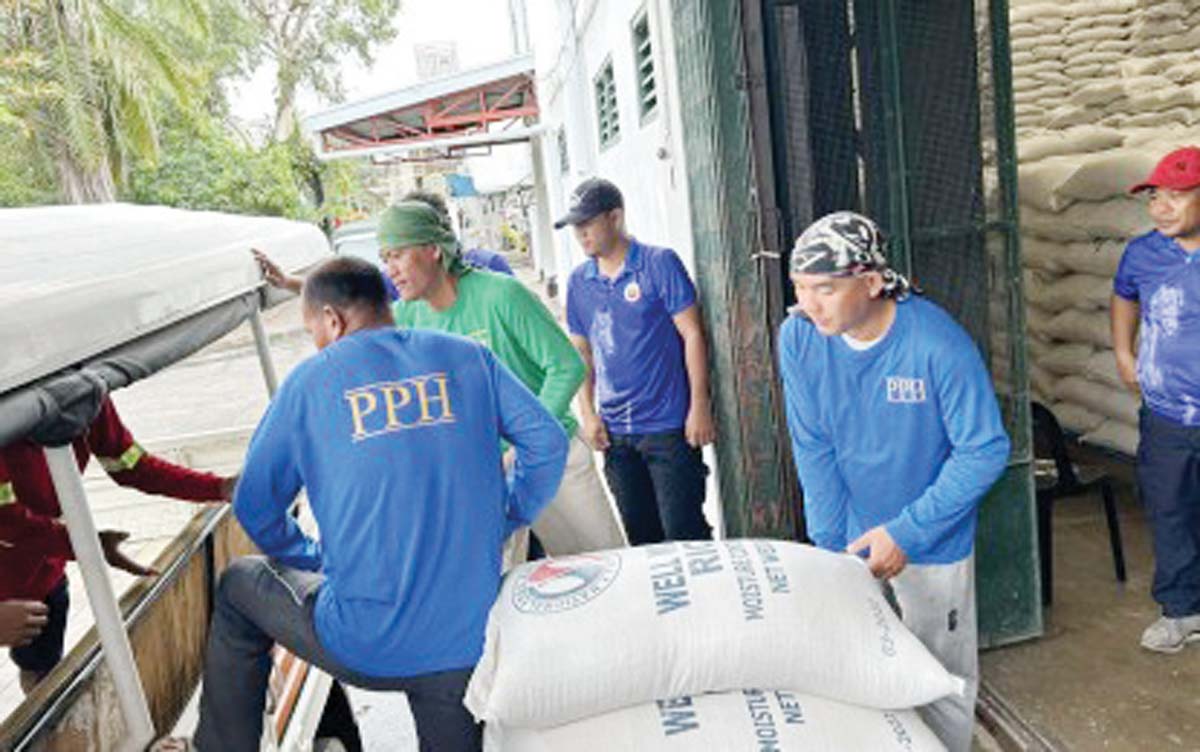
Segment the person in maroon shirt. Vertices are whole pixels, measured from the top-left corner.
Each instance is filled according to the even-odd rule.
[[[0,448],[0,606],[5,614],[14,610],[11,602],[38,601],[46,605],[40,633],[29,640],[16,640],[9,653],[21,671],[21,686],[27,693],[61,660],[69,600],[65,566],[74,556],[67,529],[59,519],[61,512],[42,447],[28,439]],[[229,501],[237,479],[184,468],[145,452],[122,423],[111,400],[106,398],[87,431],[71,444],[81,472],[93,454],[116,483],[149,493],[193,501]],[[120,552],[120,543],[129,536],[125,531],[105,530],[98,533],[107,563],[139,577],[155,573],[136,563]]]

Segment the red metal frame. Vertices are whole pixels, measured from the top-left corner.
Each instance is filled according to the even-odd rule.
[[[531,71],[467,89],[400,109],[375,114],[350,123],[345,123],[322,130],[319,135],[327,153],[356,151],[384,146],[413,144],[434,139],[488,132],[491,125],[502,122],[506,128],[519,121],[538,118],[540,112],[536,96],[534,76]],[[417,126],[411,123],[414,115],[419,118],[421,125]]]

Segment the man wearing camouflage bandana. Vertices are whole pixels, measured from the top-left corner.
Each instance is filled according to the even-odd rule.
[[[908,281],[887,265],[882,235],[872,220],[851,212],[838,212],[818,220],[797,239],[789,267],[798,303],[780,331],[779,352],[793,456],[804,492],[804,512],[808,535],[818,547],[864,555],[871,572],[888,583],[906,625],[950,671],[967,679],[968,691],[920,709],[924,718],[952,752],[970,750],[978,672],[973,547],[978,503],[1006,466],[1009,448],[989,375],[971,338],[944,310],[917,294]]]

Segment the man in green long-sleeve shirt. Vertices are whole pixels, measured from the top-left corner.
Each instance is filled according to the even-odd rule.
[[[387,274],[401,294],[393,309],[397,326],[438,330],[466,336],[487,346],[563,425],[571,439],[567,466],[557,495],[532,526],[549,555],[564,555],[625,545],[625,538],[603,488],[589,448],[577,434],[577,424],[569,406],[586,373],[583,361],[547,308],[515,278],[470,268],[462,261],[459,243],[444,218],[426,202],[409,200],[389,207],[380,217],[377,234]]]

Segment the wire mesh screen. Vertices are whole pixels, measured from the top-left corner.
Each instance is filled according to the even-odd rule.
[[[785,238],[794,239],[814,218],[839,209],[857,209],[875,218],[888,235],[891,261],[964,326],[992,364],[998,395],[1015,439],[1024,433],[1017,424],[1021,414],[1017,356],[1020,323],[1010,315],[1019,301],[1019,287],[1013,285],[1006,234],[1014,231],[998,199],[998,185],[990,4],[945,0],[767,0],[764,6],[767,36],[778,199]]]

